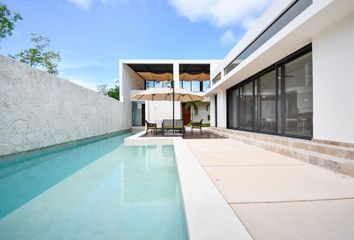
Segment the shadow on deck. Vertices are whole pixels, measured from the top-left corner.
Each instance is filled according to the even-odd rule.
[[[156,135],[155,132],[150,132],[150,130],[147,134],[140,136],[143,137],[183,137],[183,139],[220,139],[225,138],[225,137],[209,132],[205,130],[204,129],[201,133],[199,130],[194,130],[193,133],[188,129],[184,134],[182,134],[178,132],[172,133],[172,131],[170,132],[165,133],[163,136],[159,130]]]

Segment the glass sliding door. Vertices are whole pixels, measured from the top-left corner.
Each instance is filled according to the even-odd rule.
[[[253,102],[253,81],[250,82],[240,87],[240,121],[239,126],[241,129],[248,130],[253,130],[253,115],[254,111]]]
[[[139,101],[137,102],[133,101],[132,104],[132,125],[135,126],[144,126],[145,124],[145,102]]]
[[[312,103],[313,96],[312,79],[312,54],[308,53],[284,65],[284,71],[285,99],[285,133],[291,135],[312,136],[313,101]]]
[[[306,138],[311,138],[313,133],[313,103],[312,70],[312,57],[311,44],[299,50],[299,51],[276,63],[268,68],[233,87],[227,91],[227,113],[228,128],[275,134],[287,136]]]
[[[234,89],[228,92],[228,128],[236,129],[238,126],[238,114],[237,116],[238,108],[238,97],[239,99],[238,89]]]
[[[258,107],[257,112],[258,120],[257,122],[259,131],[270,132],[276,132],[276,77],[275,70],[270,72],[263,75],[259,77],[258,82],[257,101]]]
[[[283,128],[284,124],[282,116],[282,112],[284,112],[283,104],[282,103],[284,88],[283,84],[282,77],[281,78],[283,68],[281,67],[279,67],[276,69],[277,73],[277,80],[276,78],[277,84],[277,132],[278,134],[282,134],[284,133],[284,129]]]

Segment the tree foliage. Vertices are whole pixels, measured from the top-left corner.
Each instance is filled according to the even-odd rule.
[[[0,3],[0,40],[5,37],[13,35],[12,34],[12,32],[15,26],[15,22],[19,21],[17,20],[22,20],[22,16],[17,12],[10,11],[6,5],[2,3]]]
[[[59,52],[51,50],[46,51],[51,41],[49,38],[38,35],[31,33],[31,40],[34,44],[34,47],[30,48],[26,50],[23,50],[19,53],[14,56],[22,62],[34,67],[38,66],[43,68],[49,73],[54,74],[58,74],[58,63],[61,59]]]
[[[114,98],[114,99],[119,100],[120,98],[120,88],[118,84],[117,83],[114,87],[109,89],[107,93],[108,96]]]

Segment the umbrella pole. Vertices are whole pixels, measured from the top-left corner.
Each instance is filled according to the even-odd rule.
[[[173,133],[175,133],[175,121],[174,123],[175,117],[175,109],[174,111],[175,106],[174,101],[175,103],[175,94],[174,81],[172,81],[173,95],[173,99],[172,103],[173,107],[172,106],[173,112]]]

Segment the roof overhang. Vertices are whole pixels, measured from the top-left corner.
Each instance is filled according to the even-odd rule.
[[[299,49],[312,42],[312,38],[353,11],[354,7],[354,1],[316,1],[300,15],[276,34],[259,48],[219,81],[213,85],[203,96],[212,96],[220,91],[225,90],[239,83],[280,60]]]

